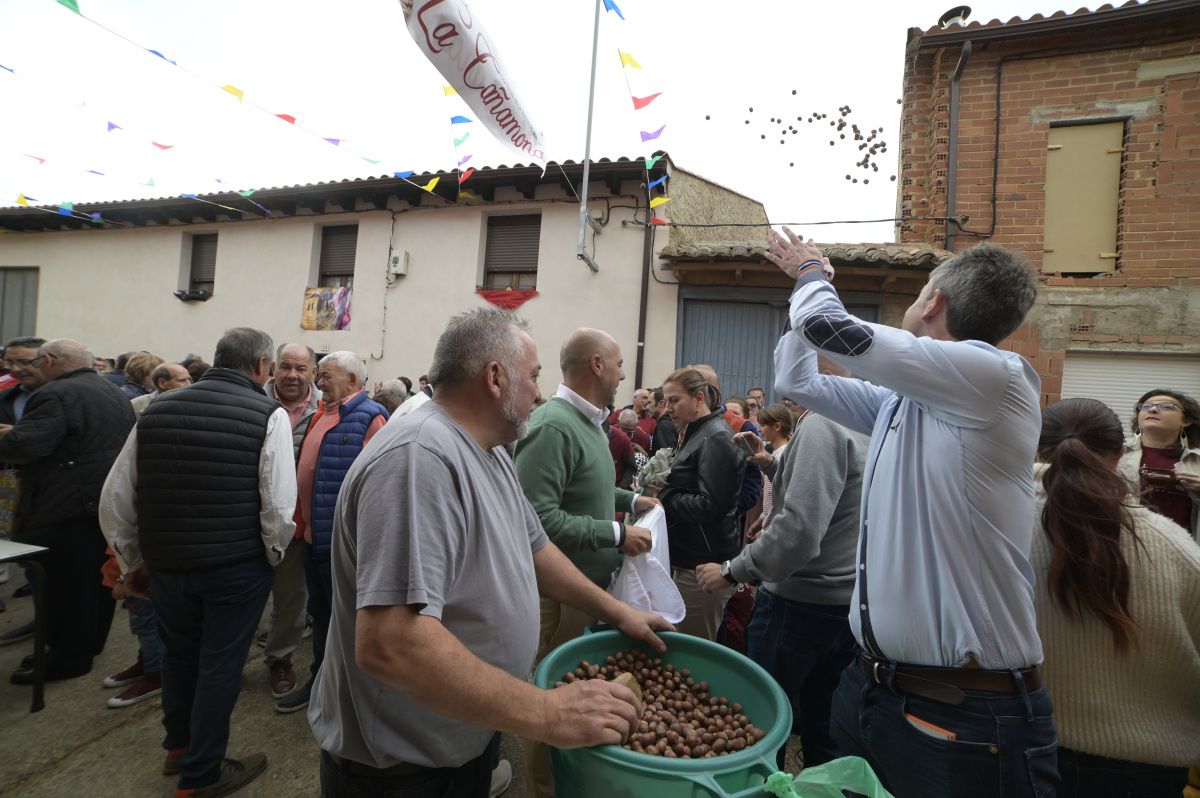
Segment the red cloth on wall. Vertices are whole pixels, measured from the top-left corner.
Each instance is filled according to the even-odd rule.
[[[492,290],[478,289],[477,293],[488,302],[505,309],[514,310],[530,299],[538,295],[537,290]]]

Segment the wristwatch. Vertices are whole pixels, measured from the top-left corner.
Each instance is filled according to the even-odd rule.
[[[731,573],[731,565],[729,560],[725,560],[720,566],[719,573],[729,584],[734,585],[738,583]]]

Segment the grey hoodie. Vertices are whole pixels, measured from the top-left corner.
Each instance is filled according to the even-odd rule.
[[[849,605],[854,586],[863,471],[870,438],[813,413],[806,418],[772,470],[769,466],[775,499],[773,520],[759,539],[747,545],[731,563],[730,572],[739,582],[758,578],[772,594],[798,602],[829,605]]]

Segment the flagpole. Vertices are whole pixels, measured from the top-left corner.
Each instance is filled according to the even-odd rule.
[[[586,251],[586,229],[591,222],[588,212],[587,202],[589,193],[590,151],[597,64],[599,21],[602,0],[596,0],[595,5],[590,79],[585,147],[583,166],[582,187],[580,195],[580,214],[577,253],[577,257],[585,262],[593,273],[599,272],[599,266]]]

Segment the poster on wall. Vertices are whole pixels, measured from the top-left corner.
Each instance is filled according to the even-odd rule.
[[[352,287],[311,287],[306,289],[300,329],[318,331],[338,331],[350,329]]]

